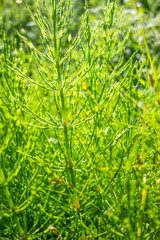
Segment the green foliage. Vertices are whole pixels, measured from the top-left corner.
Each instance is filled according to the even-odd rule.
[[[159,68],[160,54],[159,47],[160,35],[160,31],[159,23],[160,19],[159,2],[158,0],[154,1],[149,0],[141,1],[134,0],[135,3],[137,7],[137,10],[139,14],[139,18],[141,19],[143,30],[144,30],[147,41],[151,53],[154,57],[155,63]],[[128,49],[128,53],[129,55],[134,51],[135,51],[137,44],[137,42],[141,42],[141,44],[144,44],[144,42],[138,20],[137,19],[136,13],[133,6],[133,0],[131,1],[125,1],[124,9],[125,17],[125,21],[123,22],[123,26],[124,28],[128,26],[128,25],[132,25],[133,26],[130,38],[127,44]]]
[[[18,40],[8,41],[5,33],[1,30],[2,42],[2,47],[0,59],[1,96],[0,101],[1,135],[0,162],[0,239],[127,239],[159,239],[160,221],[158,217],[160,213],[159,202],[160,179],[159,158],[159,142],[160,136],[159,107],[160,103],[158,79],[155,81],[150,69],[149,60],[141,45],[137,46],[136,50],[130,58],[126,57],[126,47],[128,43],[131,29],[126,32],[122,29],[123,13],[116,4],[108,2],[107,7],[103,13],[103,17],[92,25],[90,10],[87,3],[80,28],[76,35],[72,30],[74,17],[70,1],[36,0],[36,12],[31,10],[31,5],[25,5],[32,19],[39,29],[41,36],[40,44],[36,45],[32,38],[23,31],[19,31],[14,27]],[[142,57],[137,61],[137,53]]]

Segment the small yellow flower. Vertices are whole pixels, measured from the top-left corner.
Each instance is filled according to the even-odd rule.
[[[82,85],[82,89],[85,91],[87,91],[88,88],[86,83],[83,83]]]
[[[98,106],[96,104],[95,108],[95,112],[96,112],[100,111],[98,110]]]
[[[90,115],[91,113],[90,109],[89,111],[88,109],[86,112],[86,115]]]
[[[75,203],[76,210],[79,211],[80,209],[80,207],[79,200],[76,200]]]

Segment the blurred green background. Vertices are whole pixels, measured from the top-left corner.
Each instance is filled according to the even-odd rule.
[[[9,22],[11,21],[15,28],[20,31],[23,29],[23,34],[25,34],[36,44],[40,44],[39,35],[39,30],[31,18],[25,7],[24,0],[0,0],[0,15],[3,20],[3,27],[8,39],[15,34]],[[142,1],[135,0],[138,10],[147,41],[149,46],[150,52],[154,60],[156,67],[159,68],[160,56],[160,0],[140,0]],[[142,46],[145,48],[141,31],[138,23],[137,18],[133,5],[132,0],[117,0],[119,8],[123,7],[124,18],[123,25],[123,29],[127,31],[130,26],[134,26],[132,28],[131,35],[127,44],[126,55],[129,58],[132,53],[136,50],[139,43],[142,43]],[[84,12],[85,0],[71,0],[73,8],[73,31],[77,31],[80,25],[81,17]],[[88,0],[89,7],[90,11],[90,17],[93,24],[99,19],[102,13],[102,8],[107,5],[108,0]],[[31,8],[34,13],[35,7],[35,1],[30,0],[26,0],[26,2]]]

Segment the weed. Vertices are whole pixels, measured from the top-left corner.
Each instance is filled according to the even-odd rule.
[[[14,28],[20,40],[9,43],[3,33],[0,76],[1,74],[1,98],[0,102],[1,114],[0,186],[1,190],[0,223],[1,221],[0,234],[2,239],[138,239],[158,239],[160,223],[158,218],[159,212],[159,141],[158,84],[156,90],[148,80],[151,76],[148,70],[148,60],[140,45],[136,50],[141,52],[141,59],[137,62],[134,53],[127,62],[124,60],[126,44],[129,37],[129,30],[126,34],[121,27],[124,16],[115,3],[108,2],[103,17],[94,24],[90,21],[90,11],[86,0],[85,11],[80,28],[75,37],[72,32],[72,23],[73,13],[70,1],[42,0],[36,0],[36,12],[32,12],[27,4],[26,7],[34,21],[41,31],[41,44],[37,46],[26,36]],[[28,45],[29,49],[25,49],[22,42]]]

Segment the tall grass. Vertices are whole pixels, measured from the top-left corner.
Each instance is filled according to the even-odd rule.
[[[86,1],[82,24],[76,35],[72,32],[72,21],[73,13],[70,1],[36,0],[36,12],[32,12],[28,4],[26,7],[41,33],[41,42],[40,46],[35,46],[27,36],[15,29],[20,40],[8,42],[2,29],[3,36],[0,73],[1,77],[1,131],[0,186],[1,190],[0,223],[0,233],[1,239],[122,239],[159,239],[160,234],[159,205],[159,184],[160,178],[159,163],[159,107],[158,88],[155,89],[153,82],[148,80],[149,66],[147,57],[140,46],[126,63],[125,56],[126,43],[130,33],[124,33],[121,27],[123,16],[116,4],[108,2],[102,18],[93,25],[90,20],[90,12]],[[141,53],[139,61],[135,61],[135,55]]]

